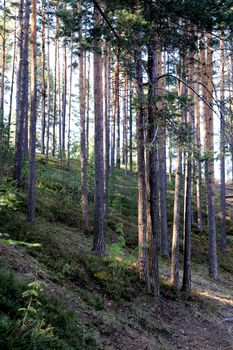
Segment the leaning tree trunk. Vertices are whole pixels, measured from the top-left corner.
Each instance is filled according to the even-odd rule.
[[[106,255],[105,250],[104,223],[104,170],[103,147],[103,97],[102,74],[102,65],[101,42],[101,37],[96,37],[96,50],[94,53],[94,103],[95,125],[95,189],[94,212],[94,234],[93,249],[98,255],[102,256]],[[97,5],[95,1],[94,12],[94,17],[95,27],[98,31],[101,25],[101,15],[98,8],[100,2],[97,1]]]

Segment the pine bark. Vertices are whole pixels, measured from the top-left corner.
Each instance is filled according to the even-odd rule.
[[[71,144],[71,122],[72,104],[72,93],[73,75],[73,53],[74,47],[73,38],[73,34],[71,38],[70,59],[70,68],[69,87],[69,101],[68,106],[69,104],[68,111],[68,135],[67,154],[67,162],[69,168],[70,166],[70,162]],[[85,97],[85,89],[83,92]],[[84,110],[85,112],[85,107]],[[81,108],[80,109],[81,111]]]
[[[84,69],[84,57],[83,52],[80,52],[79,61],[79,88],[80,110],[80,143],[81,173],[82,200],[82,211],[83,229],[88,230],[89,223],[88,216],[88,202],[87,181],[87,163],[86,142],[85,119],[85,97],[86,99],[84,83],[85,78]],[[97,112],[95,109],[95,114],[97,113],[99,114],[104,111],[101,111],[101,106],[97,106]],[[80,45],[80,50],[81,48],[82,33],[81,29],[79,33]],[[78,4],[78,11],[81,15],[81,0]],[[98,120],[96,127],[102,127],[104,126],[99,124],[102,122]],[[98,68],[102,71],[102,61],[101,64]],[[99,115],[98,115],[98,118],[104,117]],[[99,154],[95,154],[98,159]],[[98,139],[97,143],[101,141]],[[100,55],[100,61],[102,58]],[[101,98],[100,94],[98,98]],[[98,144],[98,146],[102,147]],[[94,97],[97,98],[97,96]]]
[[[110,94],[110,68],[109,49],[107,45],[106,43],[106,45],[104,55],[104,102],[105,100],[104,107],[104,168],[105,176],[104,174],[105,180],[105,213],[106,213],[108,206],[108,193],[109,171],[109,166],[110,156],[109,152],[110,146],[110,138],[109,140],[110,132],[109,128],[110,100],[109,101]]]
[[[2,64],[1,71],[1,84],[0,105],[0,141],[2,140],[4,124],[4,107],[5,87],[5,75],[6,55],[6,12],[6,0],[4,0],[3,3],[3,26],[1,35],[2,41],[2,59],[1,66]]]
[[[159,122],[158,129],[159,127],[158,135],[159,133],[158,142],[159,166],[159,191],[160,213],[160,223],[161,227],[160,232],[161,237],[160,238],[160,248],[161,252],[164,257],[169,257],[168,236],[167,219],[167,215],[166,184],[167,179],[166,178],[166,126],[165,128],[166,122],[162,114],[163,108],[162,96],[163,94],[163,83],[162,79],[158,79],[158,95],[160,99],[157,103],[157,109],[159,116]],[[158,76],[162,76],[162,57],[161,50],[158,50],[157,63]]]
[[[29,27],[30,5],[30,1],[26,0],[24,8],[23,1],[20,3],[19,12],[20,39],[19,48],[19,58],[18,75],[17,86],[16,105],[16,109],[18,112],[16,116],[17,120],[16,125],[16,144],[15,159],[14,174],[14,178],[17,182],[19,184],[21,177],[22,168],[23,150],[25,131],[25,127],[28,124],[24,122],[27,117],[28,109],[28,35]],[[22,17],[24,12],[24,18]]]
[[[212,56],[213,54],[211,46],[212,40],[212,35],[208,33],[207,38],[207,59],[205,56],[205,52],[203,46],[201,47],[200,58],[201,63],[202,67],[202,94],[205,101],[204,106],[204,116],[203,120],[204,126],[204,142],[206,158],[205,163],[205,177],[207,196],[207,207],[208,229],[209,251],[209,271],[210,275],[213,279],[217,279],[218,275],[217,253],[216,238],[215,210],[214,189],[213,187],[214,183],[214,156],[213,133],[213,112],[212,108],[213,104],[213,94],[212,67],[213,63]],[[203,42],[203,34],[202,36],[202,44]]]
[[[152,280],[154,296],[157,302],[159,301],[160,291],[159,274],[158,243],[159,237],[158,224],[156,219],[158,215],[159,208],[158,201],[158,151],[157,142],[158,144],[157,131],[158,123],[157,119],[155,101],[158,91],[157,92],[158,83],[157,78],[159,74],[157,63],[157,53],[156,42],[154,41],[148,48],[148,75],[150,82],[148,89],[148,112],[147,135],[147,188],[148,186],[147,194],[148,198],[147,209],[147,224],[151,226],[147,228],[147,243],[149,247],[149,264],[151,279]]]
[[[103,147],[103,93],[102,70],[101,36],[96,39],[96,49],[97,49],[94,53],[94,103],[95,125],[95,189],[94,212],[94,232],[93,251],[97,253],[98,255],[103,256],[106,254],[105,249],[104,224],[104,170]],[[96,5],[94,5],[94,18],[95,28],[98,30],[101,25],[101,15]],[[98,6],[100,3],[98,0]]]
[[[187,119],[186,123],[188,130],[187,148],[186,157],[184,187],[184,240],[183,244],[184,248],[184,256],[183,277],[182,290],[190,294],[191,288],[191,235],[192,213],[192,201],[191,197],[192,185],[192,159],[191,161],[192,153],[192,122],[193,108],[190,104],[188,107]],[[191,56],[188,60],[192,61],[188,63],[188,85],[192,87],[193,65]],[[187,90],[187,96],[191,99],[193,98],[192,91],[189,87]]]
[[[129,91],[129,156],[130,170],[130,174],[132,177],[133,169],[133,110],[132,106],[133,102],[133,90],[132,81],[130,78]]]
[[[50,136],[50,129],[51,119],[50,121],[51,113],[51,101],[50,74],[50,24],[49,7],[49,3],[48,1],[47,7],[48,11],[47,20],[47,123],[46,142],[46,159],[48,159],[49,152]]]
[[[62,115],[61,124],[62,122],[61,129],[61,154],[60,156],[62,161],[65,158],[66,154],[66,117],[67,111],[66,113],[67,105],[67,39],[65,34],[63,41],[63,65],[62,90]],[[66,10],[66,3],[64,9]]]
[[[56,154],[56,146],[57,144],[56,139],[56,135],[57,115],[58,110],[57,105],[57,98],[58,88],[57,84],[58,62],[58,38],[59,24],[59,20],[57,16],[56,21],[55,41],[55,52],[54,71],[54,80],[53,99],[53,120],[52,145],[52,155],[55,156]]]
[[[12,62],[11,81],[10,94],[9,111],[8,120],[7,139],[7,144],[9,147],[10,141],[11,128],[12,114],[13,95],[14,89],[15,69],[16,58],[16,54],[17,36],[17,26],[16,11],[15,14],[15,24],[14,33],[13,52]]]
[[[194,95],[194,105],[195,127],[195,133],[196,141],[195,150],[195,154],[196,162],[195,160],[196,170],[196,195],[197,215],[197,219],[198,229],[201,234],[203,231],[202,207],[202,194],[201,196],[202,188],[202,179],[201,156],[201,146],[200,123],[200,108],[199,97],[196,95],[199,94],[199,65],[198,58],[197,54],[195,58],[194,73],[195,79],[194,85],[194,89],[196,93]]]
[[[36,164],[35,160],[36,142],[36,124],[37,102],[37,65],[36,50],[37,52],[36,45],[37,36],[36,19],[36,14],[37,2],[36,0],[32,0],[31,19],[32,17],[31,24],[31,102],[30,125],[30,136],[29,159],[29,172],[28,195],[28,220],[31,224],[35,222],[36,200]]]
[[[181,191],[182,183],[182,143],[181,145],[182,139],[178,139],[177,153],[176,160],[175,184],[174,195],[173,218],[173,224],[172,243],[171,266],[171,283],[174,289],[178,291],[180,284],[179,263],[180,251],[180,247],[179,249],[181,234],[181,203],[182,195]],[[185,86],[181,81],[178,85],[178,97],[184,96],[186,91]],[[183,61],[181,58],[181,76],[183,79]],[[183,118],[184,108],[182,105],[181,111],[181,115],[180,122]]]
[[[226,205],[225,174],[225,100],[224,102],[225,96],[224,88],[225,78],[225,70],[224,47],[224,32],[222,32],[220,42],[220,109],[221,107],[220,114],[220,208],[221,230],[221,247],[224,252],[226,251]]]
[[[46,23],[45,16],[45,10],[43,7],[42,14],[42,50],[41,55],[42,75],[42,115],[41,134],[41,153],[44,154],[45,154],[45,143],[46,125],[46,95],[47,93],[46,88],[46,84],[45,71],[46,67],[45,60],[45,21]]]
[[[145,281],[148,293],[151,291],[150,279],[149,275],[148,262],[147,231],[147,196],[146,179],[145,156],[145,138],[144,131],[145,127],[143,99],[143,79],[142,74],[141,53],[137,50],[135,53],[136,92],[137,99],[136,122],[137,146],[138,175],[138,233],[139,255],[139,270],[140,278]]]
[[[115,164],[116,142],[116,125],[118,120],[119,112],[118,113],[119,105],[119,55],[117,55],[116,58],[115,66],[114,71],[114,88],[113,107],[113,118],[112,122],[111,139],[111,168],[114,168]],[[117,152],[117,156],[118,158],[118,154]]]

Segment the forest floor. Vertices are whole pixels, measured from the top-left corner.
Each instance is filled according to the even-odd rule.
[[[71,350],[75,349],[140,350],[196,349],[227,350],[233,349],[233,322],[227,322],[226,318],[233,317],[233,231],[231,221],[227,221],[229,246],[226,254],[219,254],[219,279],[215,282],[208,277],[207,259],[207,248],[208,244],[206,234],[199,235],[193,228],[193,257],[192,294],[176,293],[171,289],[169,281],[169,262],[161,257],[160,261],[161,281],[161,301],[159,307],[155,307],[152,296],[147,295],[143,284],[138,280],[137,265],[137,247],[136,176],[131,177],[119,169],[110,179],[109,210],[106,226],[108,256],[103,259],[91,254],[92,232],[82,232],[80,221],[79,173],[75,170],[62,169],[55,161],[47,165],[38,160],[38,202],[36,227],[32,229],[25,221],[25,192],[13,193],[9,184],[1,187],[0,231],[3,235],[0,244],[0,291],[3,295],[4,302],[0,302],[0,337],[9,339],[0,345],[1,350],[16,349],[59,349]],[[25,330],[20,328],[19,336],[23,332],[21,345],[15,340],[14,331],[5,330],[1,323],[2,312],[10,310],[12,319],[19,317],[10,304],[23,305],[22,293],[28,288],[27,283],[37,280],[44,290],[38,298],[41,304],[33,317],[44,322],[41,333],[46,333],[48,328],[53,330],[47,333],[53,345],[33,346],[24,344]],[[7,284],[6,272],[11,271],[20,284],[19,290],[12,291],[12,280]],[[171,185],[168,189],[168,215],[171,216],[173,191]],[[90,200],[93,200],[93,186],[90,173],[89,186]]]

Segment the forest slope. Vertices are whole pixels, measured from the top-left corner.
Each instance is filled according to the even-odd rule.
[[[37,159],[38,188],[37,221],[33,229],[25,222],[26,202],[26,194],[23,183],[21,192],[15,192],[13,184],[6,180],[1,186],[0,230],[1,234],[0,253],[0,294],[0,349],[108,349],[160,350],[164,349],[233,349],[233,322],[226,322],[224,318],[233,317],[233,250],[232,227],[228,221],[229,245],[227,256],[219,256],[220,264],[220,279],[214,283],[208,276],[207,265],[207,238],[205,234],[198,235],[193,228],[193,295],[176,294],[171,290],[169,282],[169,264],[164,258],[159,259],[162,276],[162,285],[161,310],[155,309],[152,297],[147,295],[144,286],[139,280],[137,270],[137,201],[136,174],[131,177],[122,170],[116,170],[110,179],[109,208],[106,225],[108,257],[100,258],[91,253],[93,232],[82,232],[81,226],[79,166],[75,161],[70,170],[62,167],[56,160],[51,159],[47,165],[43,159]],[[171,183],[168,190],[168,214],[170,227],[172,220],[172,205],[173,189]],[[89,190],[90,203],[93,199],[92,169],[89,168]]]

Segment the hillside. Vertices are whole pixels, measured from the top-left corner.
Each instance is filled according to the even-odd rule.
[[[137,182],[136,174],[131,176],[123,170],[117,170],[111,175],[109,189],[109,208],[106,223],[106,234],[108,255],[104,258],[97,257],[91,252],[93,231],[83,232],[81,228],[80,183],[79,164],[73,161],[70,169],[64,168],[52,157],[47,164],[40,156],[37,160],[37,218],[35,227],[29,226],[25,221],[26,205],[26,183],[22,182],[21,190],[15,192],[13,182],[5,176],[0,188],[0,230],[1,234],[0,249],[0,350],[21,349],[54,349],[68,350],[103,349],[136,350],[209,349],[214,350],[233,349],[233,322],[227,322],[226,318],[233,317],[233,229],[228,220],[228,235],[229,245],[227,254],[219,256],[220,268],[220,279],[214,283],[208,276],[207,258],[207,234],[199,235],[193,226],[192,238],[193,290],[191,295],[173,293],[169,283],[169,262],[161,257],[160,262],[161,276],[161,301],[160,308],[155,308],[152,296],[147,295],[144,285],[139,279],[137,268]],[[169,228],[172,221],[173,185],[169,183],[168,194],[168,208]],[[90,167],[88,185],[90,203],[93,203],[93,171]]]

